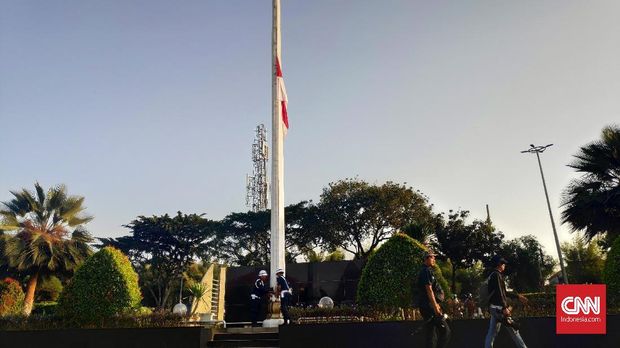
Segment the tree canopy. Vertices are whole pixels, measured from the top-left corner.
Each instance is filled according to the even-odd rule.
[[[194,260],[214,258],[215,252],[216,223],[197,214],[185,214],[178,212],[176,216],[172,217],[167,214],[160,216],[149,217],[141,216],[124,227],[130,229],[131,235],[115,238],[100,238],[101,246],[113,246],[128,255],[141,277],[140,281],[142,286],[154,301],[157,307],[164,308],[168,303],[171,293],[173,281],[180,280],[181,275]]]
[[[555,264],[553,258],[545,253],[542,246],[534,236],[528,235],[505,242],[502,246],[499,254],[509,262],[506,268],[506,275],[510,284],[516,291],[523,292],[528,292],[541,291],[543,287],[545,279],[552,274]]]
[[[323,191],[318,205],[322,232],[322,239],[327,247],[332,250],[339,247],[353,254],[355,258],[365,258],[384,241],[388,239],[396,232],[415,221],[422,222],[432,219],[432,207],[425,196],[409,187],[389,181],[381,185],[374,185],[358,179],[345,179],[329,184]]]
[[[573,180],[565,190],[563,194],[563,203],[562,222],[568,224],[573,231],[582,231],[587,241],[597,236],[607,234],[608,245],[620,235],[620,126],[608,126],[603,129],[600,139],[581,147],[574,159],[568,166],[580,173],[581,177]]]
[[[452,269],[451,276],[451,291],[456,294],[456,282],[457,270],[471,267],[478,261],[487,261],[495,253],[499,250],[503,239],[503,233],[496,231],[489,221],[474,220],[471,224],[466,222],[469,215],[469,211],[454,211],[450,210],[446,219],[441,213],[435,232],[435,236],[439,251],[449,258]]]

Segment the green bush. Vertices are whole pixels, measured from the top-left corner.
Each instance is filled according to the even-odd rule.
[[[620,238],[618,236],[612,244],[610,251],[608,252],[603,275],[604,281],[607,286],[607,293],[609,301],[613,306],[620,306]]]
[[[386,308],[407,308],[417,304],[415,300],[418,296],[417,279],[422,266],[423,256],[427,249],[419,242],[404,234],[399,233],[392,237],[370,256],[366,265],[363,270],[358,286],[357,299],[358,304]],[[438,267],[434,267],[435,274],[443,290],[449,295],[447,283]]]
[[[44,279],[37,287],[36,293],[37,291],[36,297],[37,301],[53,302],[57,301],[63,289],[61,281],[55,276],[50,276]]]
[[[93,323],[139,309],[141,298],[138,282],[138,277],[127,257],[118,250],[111,247],[106,247],[89,257],[77,271],[65,288],[60,297],[58,305],[58,314],[67,318],[86,323]]]
[[[19,282],[11,278],[6,278],[0,282],[0,316],[5,316],[18,315],[22,314],[24,303],[25,294],[24,293]]]

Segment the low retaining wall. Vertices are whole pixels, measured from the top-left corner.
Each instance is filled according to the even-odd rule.
[[[420,330],[418,334],[412,335],[422,322],[410,321],[406,322],[346,323],[291,325],[280,327],[280,348],[316,348],[379,347],[383,348],[394,347],[424,347],[424,330]],[[607,316],[607,335],[555,335],[555,317],[539,318],[525,318],[520,320],[521,326],[521,335],[529,348],[551,348],[555,347],[568,348],[620,347],[620,315]],[[483,347],[486,334],[489,324],[489,320],[455,320],[449,322],[452,332],[452,338],[449,348],[462,348]],[[506,329],[502,328],[495,342],[494,348],[515,347]]]
[[[178,347],[189,348],[205,348],[211,336],[211,330],[198,327],[184,327],[182,328],[143,328],[121,329],[84,329],[25,331],[0,331],[0,347],[5,348],[15,347],[24,348],[66,348],[70,347],[81,348],[174,348]]]

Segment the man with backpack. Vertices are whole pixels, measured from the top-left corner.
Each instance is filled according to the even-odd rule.
[[[435,255],[431,252],[427,252],[424,256],[424,262],[418,278],[419,304],[420,311],[425,322],[426,340],[426,348],[446,347],[450,339],[451,332],[439,305],[444,299],[444,293],[433,272],[433,266],[435,266]]]
[[[519,348],[527,348],[518,330],[518,327],[512,319],[511,314],[511,308],[507,302],[507,296],[514,298],[518,298],[522,301],[526,301],[524,297],[516,294],[507,294],[505,282],[502,274],[508,262],[502,257],[496,254],[491,261],[494,269],[487,279],[486,284],[486,295],[484,290],[485,284],[481,290],[481,302],[488,301],[488,305],[490,314],[490,325],[485,340],[485,348],[492,348],[495,339],[501,328],[502,323],[505,324],[512,339]]]

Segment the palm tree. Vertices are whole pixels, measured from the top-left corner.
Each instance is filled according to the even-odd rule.
[[[54,273],[63,273],[72,272],[92,251],[88,244],[92,239],[88,232],[83,229],[82,225],[90,221],[93,217],[82,215],[84,197],[67,195],[65,185],[50,188],[46,194],[42,187],[36,182],[34,194],[25,189],[19,192],[10,191],[14,198],[10,201],[3,203],[4,207],[0,208],[0,230],[4,230],[5,234],[0,237],[0,254],[3,258],[0,262],[0,266],[5,265],[9,268],[29,277],[27,282],[24,313],[28,316],[32,309],[37,282],[42,277],[46,277]]]
[[[608,126],[603,129],[601,139],[581,147],[574,160],[569,166],[582,174],[580,178],[573,180],[563,194],[563,203],[562,222],[569,224],[573,232],[582,230],[587,241],[592,240],[595,236],[607,234],[608,243],[620,235],[620,126]]]

